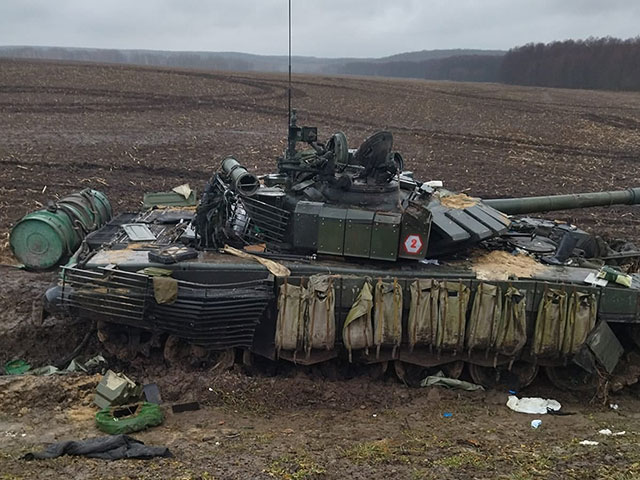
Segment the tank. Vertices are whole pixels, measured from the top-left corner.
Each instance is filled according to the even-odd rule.
[[[473,381],[487,387],[503,383],[519,390],[532,382],[541,367],[558,387],[575,390],[592,389],[597,382],[623,367],[625,353],[634,349],[640,320],[640,277],[605,265],[638,252],[614,252],[603,240],[570,224],[515,215],[603,205],[640,203],[640,189],[544,197],[485,200],[446,190],[439,181],[423,181],[404,169],[403,155],[395,151],[391,132],[376,132],[356,149],[350,149],[341,131],[320,143],[315,127],[298,127],[294,113],[291,117],[286,151],[275,161],[276,171],[260,178],[243,168],[241,159],[226,158],[211,176],[197,205],[177,207],[172,202],[159,202],[142,212],[121,214],[84,240],[79,253],[62,269],[60,282],[46,293],[47,308],[98,323],[99,337],[109,352],[124,359],[161,352],[168,362],[267,362],[365,369],[375,374],[392,372],[411,385],[438,371],[457,379],[466,367]]]

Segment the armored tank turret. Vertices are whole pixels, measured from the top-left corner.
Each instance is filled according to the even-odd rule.
[[[556,385],[572,389],[593,388],[594,383],[614,372],[625,350],[634,349],[640,320],[640,276],[603,267],[613,252],[597,237],[566,223],[513,215],[589,206],[639,203],[640,189],[561,196],[484,200],[446,190],[440,182],[422,181],[406,170],[389,131],[375,133],[356,149],[349,149],[345,134],[338,132],[322,144],[314,127],[299,127],[292,115],[286,151],[277,159],[275,172],[259,178],[242,166],[241,159],[226,158],[207,183],[199,202],[174,192],[145,197],[146,211],[119,215],[88,237],[62,271],[60,283],[46,293],[48,308],[99,322],[99,337],[112,354],[128,358],[161,349],[170,363],[180,351],[199,363],[222,356],[231,362],[238,357],[250,365],[257,358],[307,365],[358,365],[381,373],[391,369],[410,384],[437,370],[458,378],[466,364],[473,380],[486,386],[505,382],[519,389],[529,384],[542,366]]]
[[[420,260],[468,250],[484,241],[508,234],[512,221],[508,215],[611,205],[640,203],[640,188],[617,191],[539,197],[484,200],[445,190],[440,182],[420,182],[409,172],[403,171],[404,162],[400,153],[393,150],[393,135],[383,130],[371,136],[357,150],[348,150],[345,134],[338,132],[325,143],[319,143],[316,128],[297,127],[294,115],[289,129],[288,148],[278,162],[278,173],[265,176],[262,184],[233,158],[224,159],[220,172],[216,173],[208,185],[195,222],[195,228],[199,244],[203,248],[220,247],[230,242],[237,245],[263,243],[268,251],[301,255],[314,254],[345,258],[349,261],[363,259],[387,261]],[[214,226],[209,219],[210,205],[225,203],[226,219],[215,216]],[[307,149],[300,151],[296,148],[299,143],[307,144]]]

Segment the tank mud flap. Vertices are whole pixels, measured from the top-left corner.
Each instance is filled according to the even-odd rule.
[[[469,288],[461,282],[443,282],[439,297],[439,306],[438,329],[436,339],[437,350],[453,350],[454,355],[463,349],[465,336],[467,307],[469,302],[470,292]]]
[[[348,351],[349,361],[352,362],[352,350],[364,349],[368,355],[368,347],[373,346],[372,308],[373,310],[373,298],[371,285],[369,281],[365,281],[364,285],[346,317],[343,328],[343,342]]]
[[[524,347],[527,341],[526,322],[526,305],[525,296],[523,292],[514,287],[509,286],[505,292],[501,320],[498,327],[497,337],[495,347],[496,353],[508,356],[514,356]]]
[[[538,311],[534,335],[533,352],[536,356],[548,357],[571,356],[578,352],[595,326],[597,311],[597,301],[594,294],[574,291],[569,295],[566,291],[547,288],[542,297]]]
[[[379,358],[380,348],[383,346],[393,346],[392,356],[395,357],[397,348],[400,344],[402,340],[402,326],[403,294],[402,287],[395,278],[392,283],[386,283],[379,279],[375,288],[374,332],[374,341],[376,348],[376,358]]]
[[[310,277],[307,289],[308,303],[305,336],[305,350],[308,356],[312,349],[321,349],[330,350],[334,347],[335,341],[336,330],[335,311],[335,289],[333,283],[333,277],[328,275],[315,275]]]
[[[419,344],[426,344],[439,350],[448,350],[456,353],[464,348],[467,310],[470,293],[469,288],[463,282],[444,282],[440,283],[434,280],[416,280],[411,286],[411,292],[412,296],[408,324],[410,349]]]
[[[497,286],[481,282],[476,290],[466,333],[466,345],[470,355],[475,350],[491,350],[495,348],[497,341],[497,328],[502,316],[502,298],[501,289]]]
[[[524,294],[516,288],[509,286],[503,296],[501,287],[481,282],[477,288],[467,329],[467,347],[470,356],[474,350],[483,350],[493,352],[497,361],[497,355],[514,356],[523,348],[527,340],[525,298]]]
[[[278,314],[277,318],[275,342],[276,351],[285,350],[299,350],[302,346],[304,333],[303,329],[306,307],[304,287],[289,284],[286,279],[280,287],[278,299]]]
[[[417,344],[435,345],[438,320],[438,310],[439,284],[436,280],[416,280],[410,285],[411,299],[408,323],[408,332],[409,346],[410,352]]]
[[[569,298],[568,306],[567,323],[565,328],[562,349],[563,355],[571,355],[576,354],[587,339],[588,335],[594,328],[596,323],[597,309],[597,302],[595,294],[575,291]]]
[[[566,321],[567,307],[567,293],[561,290],[546,288],[540,303],[537,315],[534,335],[533,352],[536,356],[546,356],[550,357],[558,355],[561,349],[564,338],[564,328]]]
[[[313,348],[331,350],[335,345],[335,291],[332,277],[328,275],[315,275],[310,277],[307,288],[289,284],[287,280],[281,285],[278,300],[278,311],[275,341],[276,350],[279,354],[280,350],[292,350],[297,351],[304,350],[308,357]]]

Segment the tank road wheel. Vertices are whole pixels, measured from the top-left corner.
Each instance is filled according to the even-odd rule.
[[[132,361],[139,354],[148,357],[151,353],[152,347],[157,346],[158,341],[154,335],[146,331],[133,327],[100,321],[97,325],[97,336],[107,353],[122,361]]]
[[[488,367],[475,364],[469,364],[469,372],[473,382],[489,389],[502,385],[507,386],[515,390],[519,390],[528,386],[533,382],[538,372],[538,366],[531,363],[520,361],[515,361],[509,370],[509,364],[493,367]]]
[[[169,335],[166,340],[164,347],[163,354],[164,358],[168,365],[173,366],[182,364],[196,366],[201,364],[209,359],[209,352],[203,348],[195,345],[192,345],[181,339],[173,335]]]
[[[587,371],[576,365],[571,364],[566,366],[549,366],[545,368],[547,376],[552,384],[558,389],[576,392],[591,392],[595,391],[598,385],[598,375]]]
[[[457,361],[431,367],[426,367],[397,360],[394,363],[395,373],[399,379],[408,385],[417,387],[423,379],[428,376],[437,374],[440,370],[448,378],[458,379],[462,373],[464,366],[464,362]]]
[[[465,363],[462,361],[456,361],[452,362],[436,367],[441,369],[445,375],[445,376],[449,378],[458,379],[461,375],[463,371]]]
[[[214,359],[214,364],[211,370],[220,371],[228,370],[232,369],[235,363],[236,352],[234,348],[229,348],[223,351],[215,352],[211,352]]]
[[[384,362],[373,363],[366,366],[366,372],[368,376],[371,380],[379,380],[383,378],[388,369],[389,363],[388,361],[382,361]]]

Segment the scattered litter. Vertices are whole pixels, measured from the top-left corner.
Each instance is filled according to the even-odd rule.
[[[428,376],[420,382],[420,387],[439,386],[454,389],[460,389],[468,391],[484,391],[484,387],[473,383],[461,380],[445,377],[442,372],[438,372],[436,375]]]
[[[7,375],[20,375],[25,373],[31,369],[31,365],[25,361],[21,359],[17,359],[8,362],[5,364],[4,369]]]
[[[616,283],[627,287],[631,287],[632,281],[631,275],[626,274],[619,271],[612,267],[604,265],[597,274],[597,278],[602,278],[606,280],[615,282]]]
[[[616,404],[610,403],[609,406],[610,409],[614,410],[618,410],[619,406],[620,405]]]
[[[584,440],[578,443],[581,445],[594,446],[599,445],[599,442],[595,441],[588,440]]]
[[[443,415],[444,418],[451,418],[453,414],[449,412],[444,412]]]
[[[164,418],[163,412],[158,405],[146,402],[140,402],[135,404],[109,407],[101,410],[97,413],[95,418],[97,427],[103,432],[111,434],[124,434],[144,430],[151,427],[159,425],[163,422]]]
[[[44,451],[40,452],[28,453],[21,458],[27,460],[56,458],[65,455],[76,455],[107,460],[128,459],[149,459],[155,457],[173,457],[170,451],[167,447],[159,446],[145,446],[144,443],[126,435],[112,435],[100,437],[91,438],[81,441],[67,441],[51,444]]]
[[[373,415],[372,413],[372,417],[375,418],[377,417],[377,414],[374,413]]]
[[[101,381],[96,388],[94,403],[102,409],[106,408],[113,405],[121,405],[138,401],[141,397],[142,393],[142,385],[137,384],[122,373],[116,373],[111,370],[108,370]]]
[[[213,392],[214,391],[213,388],[209,387],[208,386],[208,391]]]
[[[424,182],[424,186],[425,185],[432,188],[439,188],[443,187],[443,181],[441,180],[432,180],[430,181]]]
[[[200,409],[200,406],[198,402],[187,402],[189,403],[175,404],[171,406],[173,413],[181,413],[187,411],[195,411]]]
[[[540,427],[542,423],[542,420],[538,419],[536,419],[531,421],[531,427],[534,429],[536,429]]]
[[[78,360],[78,358],[72,359],[66,367],[61,369],[53,365],[49,365],[33,369],[28,372],[29,374],[42,376],[57,375],[62,375],[76,372],[91,373],[104,371],[107,366],[107,361],[102,355],[97,355],[85,361]]]
[[[599,278],[592,272],[587,275],[587,276],[584,280],[585,283],[590,284],[595,286],[606,287],[608,283],[609,282],[605,279],[603,278]]]
[[[612,432],[612,430],[608,429],[600,429],[598,433],[609,436],[620,436],[626,434],[626,431]]]
[[[145,399],[148,403],[157,404],[161,404],[162,401],[158,385],[155,383],[150,383],[143,386],[143,392]]]
[[[536,414],[545,414],[549,411],[557,411],[561,409],[561,404],[555,400],[549,399],[544,399],[537,397],[524,397],[519,399],[514,395],[510,395],[506,405],[511,409],[519,413]]]
[[[172,188],[172,191],[181,195],[185,198],[185,200],[189,199],[192,190],[191,189],[189,184],[182,184],[182,185]]]
[[[254,260],[266,267],[271,273],[277,277],[288,277],[291,273],[289,269],[283,265],[275,261],[257,256],[234,248],[228,245],[224,245],[223,252],[248,260]]]
[[[419,261],[421,262],[419,263],[430,265],[436,265],[436,266],[440,265],[438,259],[424,259]]]

